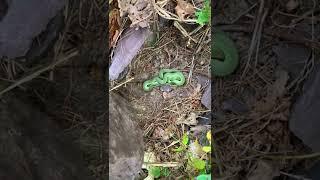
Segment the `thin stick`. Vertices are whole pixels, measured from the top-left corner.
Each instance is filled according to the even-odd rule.
[[[127,83],[132,81],[133,79],[134,81],[134,77],[133,77],[131,78],[130,78],[127,80],[123,82],[109,90],[109,92],[110,92],[122,86]]]
[[[274,156],[266,155],[265,158],[272,159],[288,160],[297,159],[306,159],[319,158],[320,156],[320,152],[316,153],[302,155],[298,155],[286,156]]]
[[[57,61],[55,61],[48,66],[38,70],[29,75],[25,77],[24,77],[13,84],[6,88],[0,92],[0,97],[5,93],[21,85],[22,84],[27,82],[30,81],[38,76],[43,73],[47,71],[52,69],[63,62],[67,61],[68,60],[77,55],[78,55],[78,51],[73,51],[68,55],[65,57],[64,57]]]
[[[194,61],[194,55],[192,58],[192,61],[189,73],[187,81],[188,85],[190,82],[190,80],[192,76],[194,67],[195,66]]]
[[[313,179],[303,177],[303,176],[291,174],[281,171],[280,170],[280,174],[282,174],[295,179],[300,180],[311,180]]]
[[[246,65],[242,74],[241,77],[242,79],[245,76],[249,68],[251,59],[252,59],[252,55],[254,51],[254,47],[256,46],[257,41],[257,37],[261,22],[260,24],[260,22],[262,18],[263,14],[264,6],[264,0],[261,0],[258,14],[257,19],[256,23],[255,21],[255,26],[253,34],[251,41],[251,43],[248,52],[248,58],[246,64]]]
[[[175,162],[164,162],[162,163],[145,163],[143,164],[153,166],[164,167],[177,167],[181,166],[181,163]]]

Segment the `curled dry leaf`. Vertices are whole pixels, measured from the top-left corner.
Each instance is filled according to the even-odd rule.
[[[118,9],[113,9],[109,14],[109,44],[109,48],[113,47],[116,43],[117,37],[119,36],[120,32],[120,13]]]
[[[183,0],[177,0],[177,6],[175,8],[177,15],[183,20],[187,18],[185,17],[191,15],[195,13],[195,10],[193,5]]]
[[[118,2],[120,10],[120,15],[121,17],[127,15],[131,21],[132,22],[130,26],[133,27],[143,27],[141,28],[149,27],[149,22],[151,21],[152,15],[151,1],[147,0],[118,0]]]
[[[198,124],[197,123],[197,119],[196,121],[197,115],[198,114],[191,112],[189,116],[185,117],[187,116],[184,114],[178,118],[177,117],[176,124],[185,124],[189,126],[194,125]]]

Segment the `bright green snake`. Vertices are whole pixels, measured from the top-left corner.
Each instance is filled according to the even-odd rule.
[[[211,64],[212,68],[212,72],[214,76],[225,76],[231,74],[237,67],[239,63],[239,57],[237,49],[234,43],[225,33],[221,31],[215,30],[214,37],[211,49],[212,53]],[[143,84],[143,89],[146,91],[151,91],[155,87],[161,86],[166,84],[176,86],[182,86],[185,82],[185,78],[182,72],[174,69],[163,69],[159,71],[159,75],[155,77],[150,80],[145,81]]]
[[[179,71],[174,69],[163,69],[159,71],[159,75],[155,77],[150,80],[145,81],[143,84],[143,89],[146,91],[150,91],[155,87],[167,84],[167,85],[180,86],[184,85],[185,81],[185,78],[182,72]]]
[[[239,63],[239,57],[237,49],[233,41],[223,32],[218,30],[214,30],[213,39],[211,48],[212,54],[211,62],[212,72],[214,76],[218,76],[220,77],[228,75],[234,72],[234,71],[237,67]]]

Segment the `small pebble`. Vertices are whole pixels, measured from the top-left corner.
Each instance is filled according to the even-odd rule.
[[[169,85],[164,85],[160,87],[160,90],[163,92],[170,92],[174,89]]]
[[[211,112],[206,112],[208,113],[205,113],[197,118],[198,124],[199,125],[210,125],[211,123],[212,116]]]

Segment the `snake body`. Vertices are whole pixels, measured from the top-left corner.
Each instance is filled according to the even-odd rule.
[[[239,63],[239,57],[237,49],[233,41],[223,32],[218,30],[214,30],[214,32],[211,50],[212,52],[211,65],[212,63],[212,72],[214,76],[219,76],[219,77],[228,75],[234,72],[234,71],[237,67]],[[218,58],[220,57],[217,56],[222,55],[223,57]]]
[[[146,91],[150,91],[155,87],[167,84],[170,85],[176,86],[180,86],[184,85],[185,81],[185,78],[182,72],[179,71],[174,69],[163,69],[159,71],[159,75],[155,77],[150,80],[148,80],[143,83],[143,89]]]

